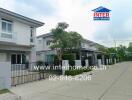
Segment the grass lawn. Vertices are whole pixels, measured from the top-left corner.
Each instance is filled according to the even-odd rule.
[[[4,90],[0,90],[0,94],[2,94],[10,92],[8,89],[2,89]]]

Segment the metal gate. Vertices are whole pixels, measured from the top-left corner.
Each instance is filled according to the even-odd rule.
[[[11,85],[14,86],[21,84],[28,83],[29,82],[41,80],[45,78],[44,73],[45,72],[34,71],[29,68],[26,64],[12,64],[11,67]]]

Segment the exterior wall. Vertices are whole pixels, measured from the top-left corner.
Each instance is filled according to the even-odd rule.
[[[47,41],[51,41],[54,39],[51,37],[44,37],[46,38],[41,37],[39,38],[37,38],[36,46],[37,48],[37,61],[42,61],[46,62],[47,61],[47,57],[45,56],[49,55],[53,55],[57,53],[53,50],[51,50],[50,46],[52,45],[47,45]]]
[[[6,53],[0,53],[0,62],[5,62],[7,60],[7,56]]]
[[[26,58],[26,61],[32,62],[36,62],[36,53],[33,53],[34,54],[33,57],[35,54],[35,61],[33,61],[34,57],[32,59],[31,56],[32,53],[30,52],[28,51],[29,52],[19,51],[5,51],[7,52],[3,51],[0,50],[0,62],[10,62],[11,64],[11,55],[14,54],[18,54],[16,55],[21,54],[21,55],[24,54]],[[36,51],[35,50],[35,52],[36,52]]]
[[[22,24],[23,23],[17,22],[12,23],[15,25],[13,25],[14,27],[14,32],[17,36],[16,37],[17,41],[15,42],[20,45],[30,45],[30,26]]]
[[[15,43],[19,45],[31,45],[30,38],[31,34],[30,30],[30,26],[22,23],[18,21],[13,21],[13,30],[12,35],[13,37],[11,39],[7,38],[3,38],[0,36],[0,42],[2,40],[4,42],[10,42]],[[1,25],[2,21],[0,17],[0,34],[1,36],[2,30],[1,29]],[[33,32],[34,40],[36,35],[36,30],[34,27],[34,34]],[[35,43],[35,40],[34,41]]]
[[[51,50],[50,46],[52,45],[47,45],[47,41],[52,40],[54,39],[52,37],[48,37],[44,38],[40,37],[42,38],[37,38],[37,51],[40,51]]]
[[[42,51],[43,49],[43,38],[37,38],[36,44],[37,50],[38,51]]]
[[[37,61],[36,56],[36,47],[33,47],[31,50],[29,57],[29,62],[32,63],[36,62]]]
[[[82,48],[93,50],[99,50],[93,45],[94,46],[87,44],[89,43],[82,43]]]
[[[0,62],[0,69],[1,67],[0,74],[0,90],[3,89],[12,87],[11,86],[11,66],[10,62]]]
[[[39,52],[37,54],[37,58],[36,56],[37,60],[38,61],[42,61],[47,62],[47,55],[56,55],[58,53],[54,50],[47,51],[49,50],[41,52]]]
[[[31,26],[27,25],[28,24],[24,24],[21,22],[17,21],[13,21],[12,24],[12,31],[14,31],[10,34],[12,34],[12,38],[9,38],[1,37],[1,34],[4,33],[6,34],[6,32],[2,32],[1,25],[2,25],[2,21],[0,17],[0,41],[1,45],[0,50],[17,51],[25,51],[29,50],[28,51],[30,50],[30,54],[29,61],[32,62],[36,62],[36,49],[35,45],[36,41],[36,28],[34,28],[33,33],[33,42],[32,44],[30,40],[31,38]],[[8,61],[8,60],[10,61],[9,59],[7,60],[8,59],[5,60],[5,59],[7,55],[5,51],[5,54],[1,54],[0,57],[0,61]],[[19,46],[20,47],[15,47],[14,44]],[[20,48],[22,47],[20,46],[26,46],[24,47]],[[11,19],[6,19],[9,20]],[[29,45],[29,49],[28,47]],[[8,57],[10,58],[10,56]]]

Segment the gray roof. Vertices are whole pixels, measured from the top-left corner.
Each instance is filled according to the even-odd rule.
[[[45,33],[47,34],[43,34],[36,37],[38,38],[42,37],[43,38],[53,36],[53,33]]]
[[[14,18],[20,21],[22,21],[26,23],[30,24],[36,27],[39,27],[44,25],[44,23],[30,18],[24,16],[13,12],[2,8],[0,8],[0,16],[6,16],[12,19],[14,19]]]
[[[85,39],[83,39],[83,42],[85,42],[91,45],[96,45],[98,43]]]
[[[92,41],[85,39],[83,39],[83,42],[85,42],[91,45],[101,46],[105,47],[104,46]],[[53,33],[45,33],[47,34],[43,34],[36,37],[38,38],[43,37],[41,38],[49,37],[53,36]]]
[[[108,48],[98,43],[85,39],[84,38],[84,42],[86,42],[92,45],[101,46],[106,48]]]

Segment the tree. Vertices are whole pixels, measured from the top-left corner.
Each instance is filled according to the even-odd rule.
[[[70,50],[75,49],[76,50],[80,50],[81,48],[81,44],[83,39],[81,35],[79,33],[71,31],[71,32],[68,33],[68,42],[67,40],[68,44],[68,47]]]
[[[129,47],[127,49],[128,52],[132,53],[132,43],[129,43]]]
[[[62,59],[62,55],[65,53],[63,52],[69,50],[73,49],[77,49],[81,48],[81,46],[82,36],[76,32],[69,32],[65,31],[66,27],[67,29],[69,25],[67,23],[63,22],[62,23],[58,23],[57,27],[50,32],[52,32],[54,37],[53,36],[54,41],[53,39],[53,45],[51,47],[52,49],[56,49],[57,51],[57,55],[60,62],[61,64]]]
[[[118,47],[117,48],[117,55],[118,57],[121,61],[125,60],[126,56],[126,53],[124,53],[128,50],[127,49],[125,46],[121,45]]]

